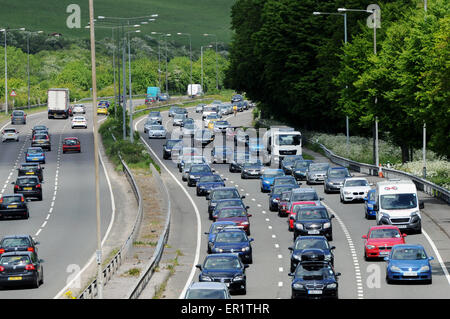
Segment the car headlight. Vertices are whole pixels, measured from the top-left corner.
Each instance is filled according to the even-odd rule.
[[[331,289],[335,289],[337,286],[337,284],[335,283],[331,283],[333,284],[329,284],[328,283],[327,288]]]
[[[211,277],[203,275],[201,275],[200,280],[203,281],[212,281]]]
[[[224,252],[223,251],[223,249],[219,248],[214,248],[214,251],[220,253]]]
[[[197,177],[193,175],[190,175],[189,178],[194,179],[198,178]]]
[[[401,269],[399,267],[395,266],[391,266],[390,269],[392,272],[401,272]]]
[[[295,227],[300,230],[303,230],[304,229],[303,224],[301,224],[297,223],[296,225],[295,223]]]
[[[242,252],[245,252],[250,250],[250,247],[248,246],[243,248],[242,247]]]
[[[243,222],[241,223],[239,224],[241,225],[249,225],[249,222]]]
[[[325,257],[324,257],[326,261],[331,261],[332,257],[331,254],[329,255],[325,255]]]
[[[246,169],[243,171],[246,173],[249,171]]]
[[[297,260],[300,261],[301,261],[301,256],[293,254],[292,257]]]
[[[214,207],[218,204],[214,202],[210,204],[212,205],[210,206]]]
[[[431,268],[427,265],[423,266],[418,270],[421,272],[429,271],[430,269]]]
[[[350,195],[352,193],[348,191],[344,191],[345,196],[346,195]]]
[[[233,281],[243,281],[244,279],[245,278],[241,275],[237,275],[239,276],[235,276],[233,279]]]
[[[367,245],[366,248],[369,249],[374,249],[377,247],[373,245]]]
[[[263,183],[267,184],[271,184],[270,183],[268,180],[264,180]]]
[[[323,224],[323,228],[330,228],[331,227],[331,223],[329,222],[327,222]]]
[[[417,216],[418,217],[419,216],[419,212],[417,211],[415,211],[411,213],[411,217],[416,217]]]
[[[298,283],[294,283],[293,286],[294,289],[303,289],[304,287],[302,284]]]

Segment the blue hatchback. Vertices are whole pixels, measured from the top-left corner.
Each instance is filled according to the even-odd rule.
[[[25,153],[25,158],[26,162],[38,162],[44,164],[45,164],[46,160],[45,159],[45,153],[41,147],[29,147]]]
[[[285,175],[284,171],[281,169],[265,169],[262,173],[261,178],[260,176],[261,184],[261,192],[269,192],[274,181],[275,177],[280,177]]]
[[[430,284],[432,283],[432,269],[430,261],[434,259],[433,257],[428,257],[423,246],[418,244],[417,245],[405,244],[399,244],[394,246],[393,246],[389,256],[383,259],[387,261],[386,274],[386,282],[389,284],[395,281],[423,281]]]
[[[364,198],[365,205],[364,206],[365,217],[366,219],[375,218],[376,216],[376,212],[374,209],[374,205],[376,202],[376,189],[372,189],[368,191],[367,195],[368,196]]]

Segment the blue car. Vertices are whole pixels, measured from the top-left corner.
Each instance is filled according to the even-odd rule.
[[[246,232],[242,228],[234,227],[227,227],[221,229],[216,235],[211,248],[211,252],[214,254],[223,253],[237,253],[243,262],[247,264],[252,264],[252,250],[251,243],[255,239],[247,237]]]
[[[224,179],[221,178],[220,175],[214,174],[210,175],[208,175],[200,177],[201,178],[197,181],[196,188],[196,192],[197,196],[207,195],[206,194],[212,189],[218,187],[225,187],[225,184]]]
[[[387,261],[386,274],[386,282],[389,284],[395,281],[423,281],[430,284],[432,283],[432,269],[430,261],[434,259],[433,257],[428,257],[423,246],[418,244],[417,245],[407,244],[399,244],[392,247],[391,251],[388,257],[385,257],[384,260]]]
[[[25,153],[25,158],[26,162],[38,162],[44,164],[45,164],[46,160],[45,153],[41,147],[29,147]]]
[[[231,226],[237,226],[237,223],[230,221],[218,221],[220,222],[216,222],[212,223],[208,232],[205,232],[206,235],[208,235],[207,249],[207,253],[210,254],[211,252],[211,248],[213,245],[213,243],[218,232],[224,228],[224,227]]]
[[[213,170],[206,164],[193,164],[187,174],[187,181],[188,186],[195,186],[197,182],[202,176],[211,175],[213,174]]]
[[[246,206],[242,200],[243,199],[237,198],[233,198],[235,199],[227,199],[217,200],[214,207],[209,214],[209,218],[210,220],[214,220],[218,215],[219,211],[223,208],[230,207],[241,207],[246,209],[247,211],[249,208],[249,206]]]
[[[278,204],[280,200],[282,193],[288,191],[292,190],[294,188],[299,188],[300,186],[296,184],[295,185],[289,184],[285,184],[287,185],[281,185],[273,186],[271,192],[267,195],[269,195],[269,210],[272,211],[278,211]]]
[[[376,218],[376,212],[374,209],[374,205],[376,202],[376,194],[375,196],[376,189],[372,189],[368,191],[367,195],[368,196],[364,198],[365,205],[364,206],[365,218],[367,219]]]
[[[230,293],[239,292],[246,295],[246,275],[245,270],[250,265],[242,263],[242,262],[238,254],[232,253],[224,253],[220,254],[212,254],[207,256],[202,264],[195,265],[200,269],[199,282],[222,282],[226,284],[229,289]]]
[[[281,169],[265,169],[262,174],[260,178],[261,182],[261,192],[269,192],[274,181],[275,177],[280,177],[285,175],[284,171]]]

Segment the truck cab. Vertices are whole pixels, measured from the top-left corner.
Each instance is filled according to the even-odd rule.
[[[145,102],[146,105],[153,103],[151,102],[156,102],[158,101],[161,94],[161,91],[159,87],[149,87],[148,86],[147,91]]]
[[[293,128],[284,126],[273,126],[263,135],[263,142],[266,146],[270,157],[269,166],[273,161],[280,169],[283,158],[287,155],[302,155],[302,140],[301,133]]]
[[[421,223],[421,218],[420,209],[424,208],[423,202],[418,200],[416,185],[410,180],[387,180],[389,181],[378,182],[376,188],[376,198],[374,208],[376,212],[376,217],[377,225],[392,225],[396,226],[402,231],[412,231],[419,234],[422,232]]]

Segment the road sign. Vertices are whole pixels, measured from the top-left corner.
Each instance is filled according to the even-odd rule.
[[[10,95],[11,97],[15,97],[16,95],[16,94],[15,90],[12,90]]]

